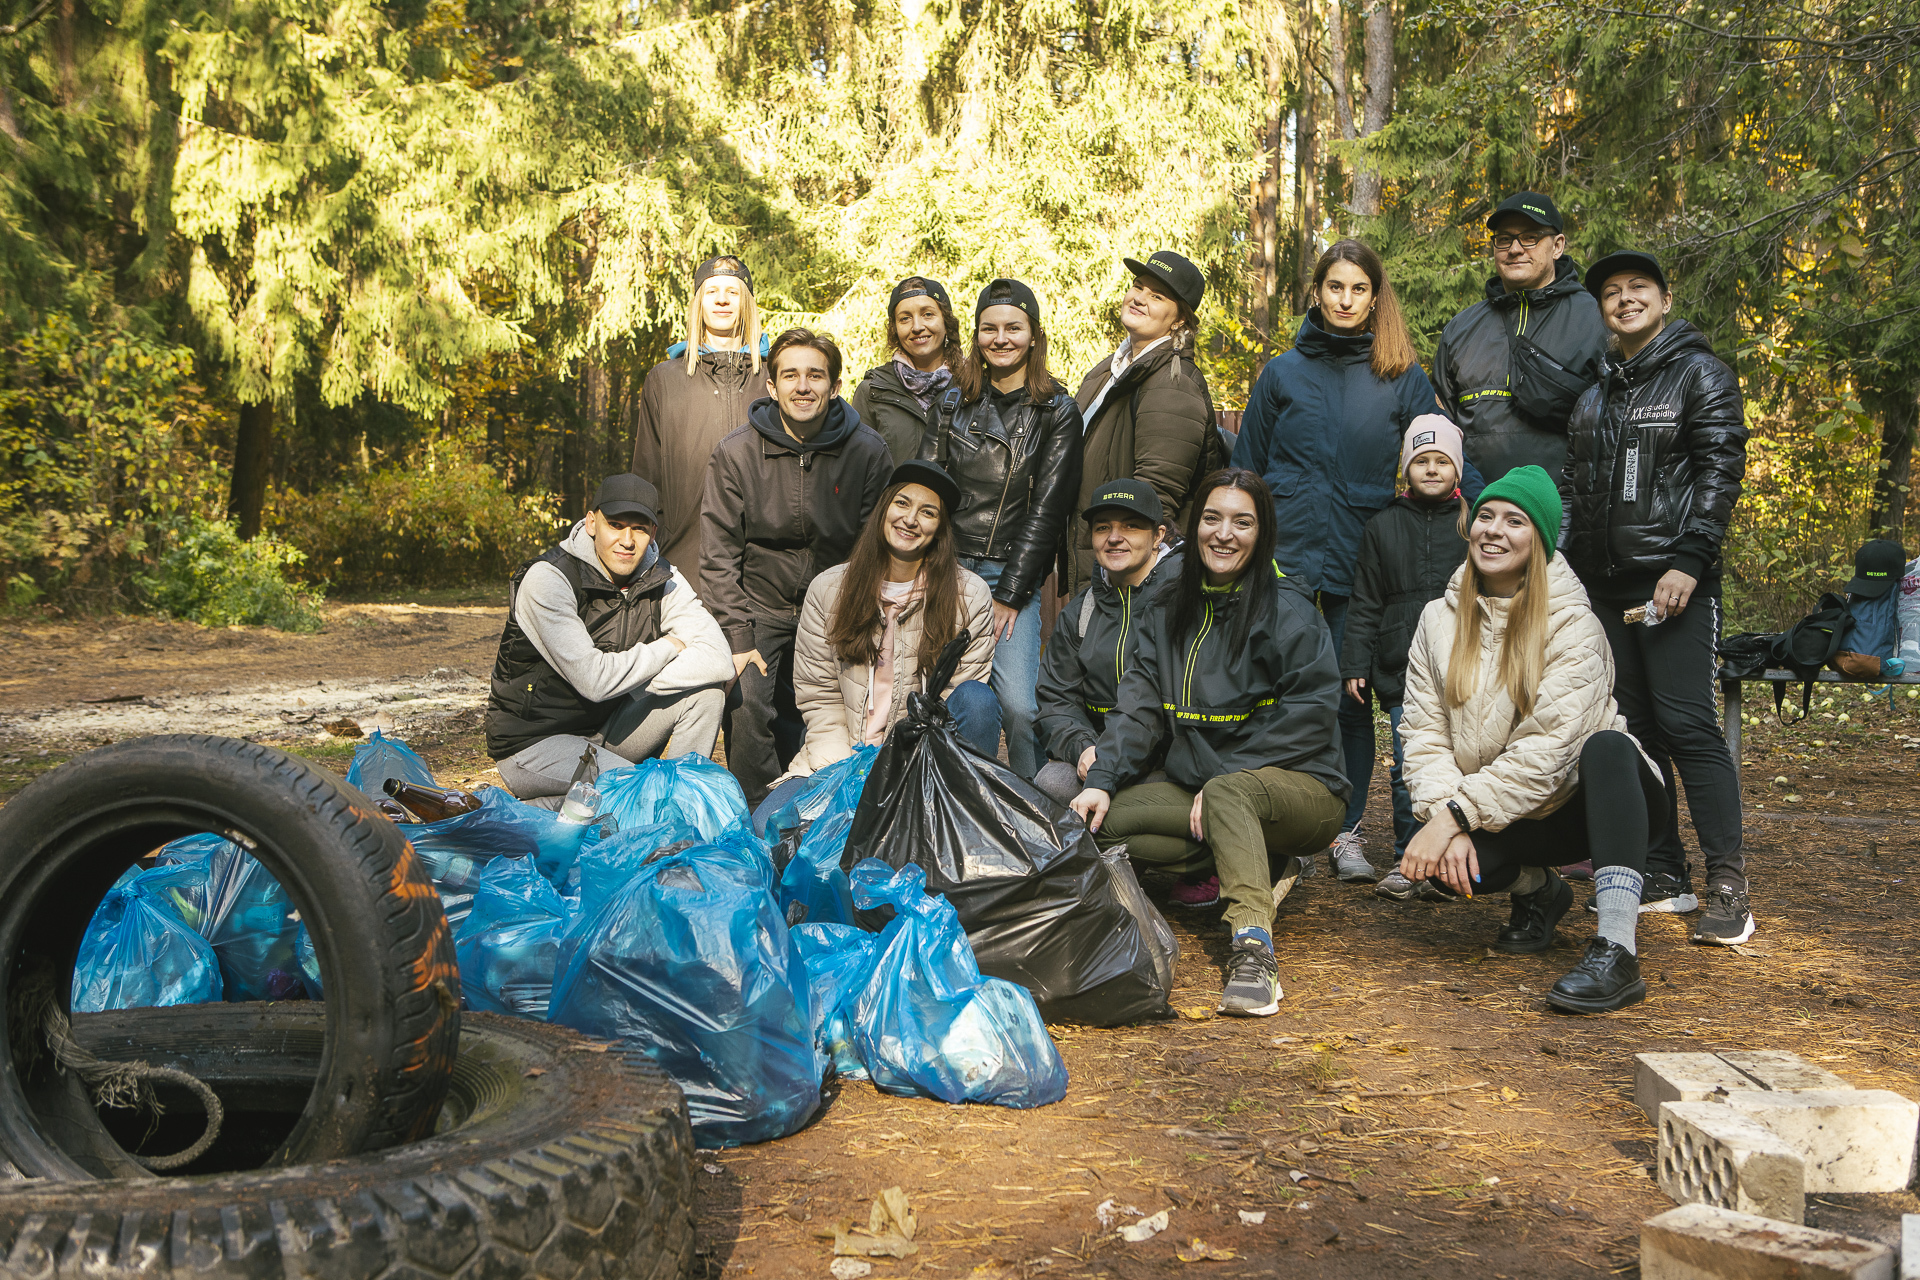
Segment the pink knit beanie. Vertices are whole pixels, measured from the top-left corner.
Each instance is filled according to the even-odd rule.
[[[1404,432],[1400,473],[1405,476],[1412,460],[1420,454],[1437,449],[1447,455],[1454,464],[1457,475],[1464,475],[1462,431],[1449,419],[1436,412],[1415,417]]]

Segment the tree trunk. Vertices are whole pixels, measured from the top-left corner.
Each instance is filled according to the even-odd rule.
[[[1394,29],[1390,0],[1377,0],[1365,17],[1364,66],[1365,93],[1361,137],[1370,137],[1386,126],[1391,117],[1394,88]],[[1383,178],[1376,166],[1355,160],[1352,206],[1356,214],[1376,217],[1381,211]]]
[[[1872,531],[1895,540],[1901,539],[1912,474],[1912,462],[1916,428],[1920,423],[1920,399],[1911,392],[1890,398],[1884,405],[1880,449],[1880,469],[1876,476],[1869,526]]]
[[[1266,109],[1255,141],[1256,149],[1266,152],[1266,163],[1252,184],[1249,234],[1250,257],[1253,291],[1251,312],[1253,324],[1267,353],[1273,349],[1274,307],[1279,288],[1278,199],[1283,146],[1282,75],[1279,50],[1270,42],[1265,50]]]
[[[1333,123],[1341,140],[1350,142],[1356,138],[1349,73],[1346,54],[1346,25],[1343,0],[1330,0],[1327,18],[1329,78],[1332,84]],[[1350,183],[1346,201],[1334,200],[1336,207],[1351,207],[1353,192]]]
[[[1308,296],[1316,256],[1315,237],[1320,221],[1320,164],[1318,103],[1321,97],[1307,37],[1312,30],[1312,0],[1299,0],[1298,29],[1301,35],[1300,105],[1296,114],[1295,139],[1296,276],[1292,302],[1293,314],[1302,314],[1309,308]]]
[[[236,429],[228,511],[228,516],[243,539],[253,538],[261,531],[271,452],[273,405],[268,401],[241,404]]]

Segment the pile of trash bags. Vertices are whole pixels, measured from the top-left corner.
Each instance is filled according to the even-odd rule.
[[[401,827],[433,877],[454,932],[463,998],[471,1009],[554,1022],[649,1054],[682,1086],[702,1145],[760,1142],[799,1130],[820,1110],[823,1082],[836,1072],[897,1094],[1018,1107],[1041,1106],[1064,1098],[1068,1075],[1045,1021],[1114,1023],[1167,1014],[1174,940],[1121,857],[1103,856],[1075,819],[1008,771],[961,745],[940,700],[920,696],[883,748],[865,747],[818,774],[756,830],[739,786],[725,769],[700,755],[642,762],[598,776],[599,815],[580,823],[491,787],[458,798],[468,812]],[[116,883],[90,923],[75,974],[75,1009],[325,996],[313,945],[285,893],[245,851],[217,835],[178,839]],[[370,796],[435,785],[428,765],[403,744],[377,734],[357,751],[347,780]]]

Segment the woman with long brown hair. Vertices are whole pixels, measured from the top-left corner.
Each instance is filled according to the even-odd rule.
[[[1548,990],[1547,1002],[1568,1012],[1604,1012],[1645,998],[1636,952],[1636,930],[1649,841],[1665,827],[1668,805],[1659,773],[1631,736],[1612,696],[1615,669],[1603,629],[1571,567],[1555,550],[1563,510],[1559,491],[1543,469],[1526,465],[1490,484],[1461,522],[1469,553],[1442,598],[1425,606],[1411,649],[1401,725],[1407,782],[1416,819],[1425,824],[1410,839],[1399,870],[1414,881],[1429,879],[1460,895],[1506,891],[1511,897],[1510,920],[1492,944],[1496,951],[1526,955],[1547,950],[1575,895],[1553,868],[1575,860],[1592,859],[1597,929],[1577,966]]]
[[[1401,309],[1377,252],[1350,238],[1331,245],[1316,262],[1306,313],[1291,349],[1266,364],[1249,399],[1232,462],[1260,473],[1273,493],[1276,510],[1276,561],[1294,583],[1313,593],[1333,635],[1336,652],[1341,647],[1364,527],[1395,495],[1402,435],[1414,417],[1435,411],[1434,392],[1418,361]],[[1342,700],[1339,717],[1346,767],[1354,788],[1341,833],[1329,851],[1340,880],[1371,883],[1376,877],[1358,833],[1376,754],[1370,695],[1366,691]],[[1470,499],[1480,490],[1478,473],[1469,468],[1461,487]]]
[[[991,594],[981,577],[959,566],[950,514],[958,501],[959,491],[942,469],[929,462],[910,460],[898,466],[846,562],[822,573],[810,586],[799,618],[794,667],[795,701],[806,722],[806,740],[789,771],[803,776],[844,758],[860,745],[878,745],[905,712],[908,693],[919,691],[943,694],[962,740],[988,756],[997,754],[1000,730],[998,702],[987,683],[994,658]],[[922,688],[942,649],[964,628],[971,636],[960,664],[944,690]]]
[[[851,401],[863,421],[883,437],[896,463],[916,457],[933,403],[950,384],[964,357],[964,336],[952,310],[947,291],[940,281],[924,276],[910,276],[897,283],[888,300],[886,344],[892,358],[866,372]]]

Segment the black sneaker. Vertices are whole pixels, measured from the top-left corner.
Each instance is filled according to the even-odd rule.
[[[1637,956],[1619,944],[1596,936],[1590,940],[1581,959],[1573,970],[1553,984],[1546,996],[1547,1002],[1555,1008],[1574,1013],[1595,1013],[1616,1010],[1641,1001],[1646,996],[1646,986],[1640,975]]]
[[[1547,950],[1551,945],[1556,925],[1571,907],[1574,899],[1573,889],[1552,868],[1546,870],[1547,881],[1540,889],[1530,894],[1512,894],[1509,922],[1497,937],[1492,949],[1506,954],[1528,954]]]
[[[1277,976],[1277,964],[1269,947],[1252,937],[1235,942],[1226,967],[1226,982],[1217,1012],[1227,1016],[1264,1017],[1277,1013],[1282,992]]]
[[[1421,885],[1405,876],[1396,865],[1374,888],[1374,894],[1385,899],[1400,902],[1409,901],[1420,894]]]
[[[1642,913],[1652,912],[1684,914],[1699,910],[1700,902],[1685,874],[1677,875],[1655,872],[1644,877],[1640,909]]]
[[[1724,886],[1710,886],[1707,892],[1704,913],[1696,924],[1692,937],[1694,943],[1731,946],[1747,942],[1755,934],[1755,925],[1750,909],[1749,895],[1745,890]]]

